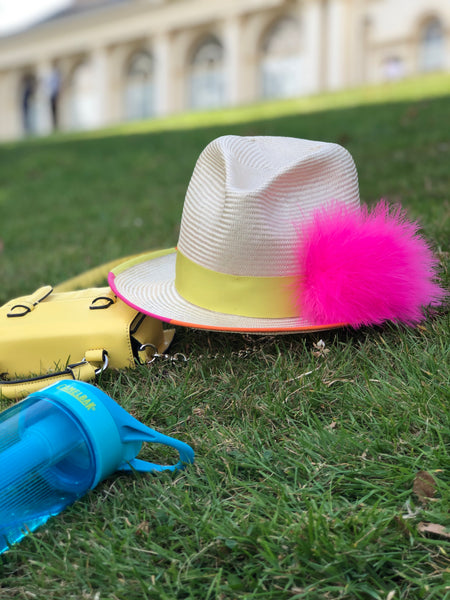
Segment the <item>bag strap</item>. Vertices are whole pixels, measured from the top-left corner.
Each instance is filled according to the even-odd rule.
[[[94,380],[97,375],[108,367],[108,357],[106,351],[100,349],[87,351],[85,357],[81,362],[73,364],[67,366],[65,370],[55,373],[38,376],[29,379],[5,381],[0,381],[0,398],[11,400],[21,399],[31,393],[42,389],[43,387],[62,380],[72,379],[87,382]]]
[[[54,287],[54,292],[64,292],[93,287],[104,284],[109,272],[115,267],[130,260],[146,254],[147,253],[141,253],[127,256],[104,263],[62,282]]]

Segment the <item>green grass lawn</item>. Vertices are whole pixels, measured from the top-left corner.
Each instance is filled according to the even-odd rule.
[[[134,370],[105,373],[97,384],[147,425],[188,442],[196,450],[196,464],[180,474],[151,476],[119,475],[111,478],[0,558],[0,599],[49,600],[138,600],[327,599],[444,600],[450,598],[450,524],[449,314],[443,306],[416,329],[393,326],[324,332],[320,334],[256,337],[178,329],[171,351],[186,353],[187,363],[160,362]],[[382,197],[401,204],[421,223],[440,260],[442,277],[448,286],[449,248],[450,76],[441,76],[317,97],[125,125],[98,132],[59,135],[0,146],[0,303],[47,283],[56,284],[107,261],[133,253],[176,245],[184,194],[197,157],[206,144],[219,135],[282,135],[339,142],[352,153],[358,169],[362,202],[372,204]],[[427,471],[433,482],[425,494],[418,491],[418,472]],[[430,533],[423,524],[438,526]],[[142,456],[155,455],[146,447]]]

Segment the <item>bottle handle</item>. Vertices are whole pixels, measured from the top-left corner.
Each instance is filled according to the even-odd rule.
[[[178,451],[179,455],[179,461],[173,465],[162,465],[142,460],[137,458],[133,458],[119,466],[118,470],[123,471],[156,472],[167,471],[174,471],[182,469],[188,464],[194,463],[194,451],[189,445],[179,440],[160,433],[145,426],[140,424],[141,427],[135,428],[122,438],[124,442],[136,442],[138,437],[140,442],[145,442],[161,444],[171,447]]]

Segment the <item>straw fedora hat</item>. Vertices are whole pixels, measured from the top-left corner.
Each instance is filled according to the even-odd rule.
[[[337,312],[331,306],[352,303],[353,289],[343,292],[343,300],[336,298],[336,289],[344,287],[341,281],[335,281],[336,251],[334,240],[339,245],[343,230],[358,228],[361,212],[356,168],[350,153],[338,144],[283,137],[253,137],[223,136],[211,142],[200,155],[191,178],[185,199],[177,248],[153,252],[119,265],[109,275],[110,286],[118,296],[138,310],[173,324],[211,330],[253,332],[253,333],[311,331],[341,326],[381,322],[387,318],[399,319],[392,311],[382,315],[355,314],[354,306]],[[315,279],[308,283],[307,265],[321,263],[320,252],[329,245],[328,274],[323,272],[323,264],[313,267],[325,281],[325,294]],[[355,256],[343,256],[347,271],[359,261],[360,249],[364,242],[356,240]],[[417,321],[421,305],[430,299],[421,297],[419,304],[404,321]],[[374,300],[363,297],[357,302],[373,311]],[[359,264],[354,275],[359,282],[360,270],[370,270]],[[432,274],[433,259],[429,257],[428,271]],[[327,305],[317,308],[317,297]],[[403,222],[401,214],[397,212],[394,218]],[[305,248],[311,237],[314,247]],[[389,220],[385,210],[380,220]],[[337,224],[339,233],[329,231]],[[332,298],[325,298],[330,288]],[[435,296],[437,288],[429,289]],[[385,264],[381,268],[384,280]],[[433,285],[426,276],[428,287]]]

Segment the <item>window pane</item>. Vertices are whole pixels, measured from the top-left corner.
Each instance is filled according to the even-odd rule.
[[[300,51],[300,35],[298,23],[294,19],[284,18],[276,22],[268,32],[262,43],[261,78],[261,93],[264,98],[282,98],[291,97],[299,94],[301,90],[302,57]]]
[[[96,111],[95,84],[91,64],[87,62],[79,64],[73,72],[70,89],[70,127],[76,129],[82,129],[91,127],[95,125]]]
[[[129,63],[126,76],[125,95],[125,114],[127,119],[141,119],[155,115],[154,65],[153,57],[147,52],[141,51],[133,55]]]
[[[223,47],[217,39],[213,37],[209,37],[198,47],[192,58],[189,75],[189,103],[192,108],[216,108],[225,105],[225,95]]]
[[[444,37],[442,25],[438,19],[429,22],[424,28],[422,33],[420,51],[420,62],[419,66],[422,71],[431,71],[440,69],[443,67],[444,55]]]

